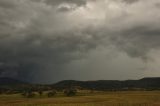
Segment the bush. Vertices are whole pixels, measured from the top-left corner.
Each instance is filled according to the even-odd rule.
[[[50,92],[48,92],[48,97],[52,97],[56,95],[56,91],[54,90]]]
[[[23,92],[21,95],[25,97],[27,97],[27,92]]]
[[[35,94],[31,92],[31,94],[30,92],[27,96],[28,98],[32,98],[35,97]]]
[[[77,90],[73,89],[68,89],[70,90],[65,90],[64,93],[66,96],[75,96],[77,92]]]
[[[21,94],[21,95],[28,98],[32,98],[35,97],[35,93],[34,93],[31,91],[26,91]]]
[[[37,92],[40,94],[38,95],[42,96],[43,95],[43,91],[41,90]]]

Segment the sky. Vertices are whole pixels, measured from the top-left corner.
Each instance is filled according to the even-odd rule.
[[[0,77],[9,77],[31,82],[36,83],[52,83],[63,80],[116,80],[139,79],[145,77],[156,77],[160,76],[160,21],[160,0],[0,0]]]

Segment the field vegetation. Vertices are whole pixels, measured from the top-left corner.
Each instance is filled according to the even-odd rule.
[[[74,95],[72,91],[67,91],[72,93],[68,96],[66,93],[62,92],[49,91],[41,92],[31,92],[35,95],[32,97],[27,97],[21,94],[1,94],[0,97],[0,106],[160,106],[160,91],[121,91],[111,92],[94,91],[80,90],[75,93]],[[49,93],[55,93],[51,96],[48,96]]]

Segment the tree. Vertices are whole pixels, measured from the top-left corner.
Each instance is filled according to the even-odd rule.
[[[27,92],[25,90],[21,95],[25,97],[27,97]]]
[[[34,94],[31,90],[27,91],[24,91],[21,95],[28,98],[33,98],[35,96],[35,92]]]
[[[43,91],[41,90],[38,91],[38,92],[41,97],[43,95]]]
[[[48,97],[52,97],[56,95],[56,91],[55,90],[51,90],[53,91],[48,92]]]
[[[77,92],[77,90],[75,89],[67,89],[69,90],[65,90],[64,93],[66,96],[75,96]]]
[[[31,92],[29,92],[27,96],[29,98],[33,98],[35,95],[35,93]]]

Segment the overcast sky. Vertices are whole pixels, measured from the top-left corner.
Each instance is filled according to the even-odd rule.
[[[72,79],[77,80],[116,80],[137,79],[145,77],[156,77],[160,76],[160,0],[0,0],[0,77],[10,77],[33,82],[40,83],[53,83],[62,80],[68,80]]]

